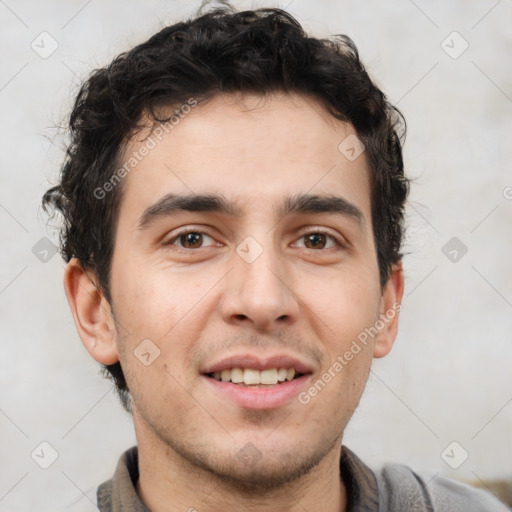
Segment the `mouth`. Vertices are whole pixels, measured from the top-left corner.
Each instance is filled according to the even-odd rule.
[[[221,382],[230,382],[239,386],[253,388],[268,388],[298,379],[304,375],[304,373],[299,372],[293,368],[269,368],[264,370],[260,370],[252,368],[242,368],[237,367],[229,369],[225,369],[221,371],[211,372],[206,376]]]
[[[246,355],[231,356],[203,368],[201,373],[211,392],[223,402],[227,400],[245,409],[276,409],[292,402],[297,396],[306,387],[313,375],[313,367],[297,358],[285,355],[276,355],[263,358],[259,355]]]

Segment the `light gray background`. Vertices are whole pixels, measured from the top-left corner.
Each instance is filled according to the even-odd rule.
[[[291,1],[287,8],[314,35],[346,33],[354,39],[371,75],[404,113],[410,127],[404,155],[409,175],[415,179],[408,214],[406,285],[400,333],[390,356],[376,362],[361,403],[343,441],[373,467],[392,460],[460,479],[512,477],[511,275],[512,147],[510,142],[512,106],[511,55],[512,0],[458,1]],[[63,510],[75,503],[77,510],[93,511],[97,485],[111,476],[120,453],[135,443],[131,419],[121,408],[110,384],[98,375],[98,366],[87,354],[76,333],[62,287],[63,263],[58,254],[43,264],[31,249],[44,236],[55,239],[38,207],[41,195],[55,181],[62,158],[61,142],[52,126],[64,119],[81,79],[94,67],[106,65],[114,56],[140,42],[164,25],[192,14],[199,3],[147,1],[1,1],[0,8],[2,59],[0,81],[2,188],[0,198],[2,241],[0,288],[2,347],[0,363],[0,511]],[[470,456],[457,470],[451,470],[440,454],[455,440]],[[45,440],[60,454],[46,471],[38,466],[30,454]],[[30,47],[33,40],[41,47],[42,31],[47,31],[60,47],[45,60]],[[458,262],[449,261],[441,249],[454,236],[469,250]],[[237,7],[284,6],[288,4],[234,2]],[[451,58],[464,47],[456,31],[470,46],[459,58]],[[456,446],[451,459],[461,458],[463,452]],[[47,52],[51,40],[44,39]]]

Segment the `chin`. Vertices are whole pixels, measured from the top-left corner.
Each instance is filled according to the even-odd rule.
[[[277,460],[269,460],[269,457],[262,454],[260,459],[247,462],[237,457],[237,461],[230,461],[219,467],[203,467],[224,483],[247,494],[253,493],[257,495],[276,489],[299,479],[310,472],[318,465],[326,454],[317,453],[309,457],[302,457],[296,455],[292,457],[280,457],[274,452],[272,458]]]
[[[197,468],[211,474],[217,481],[221,481],[226,485],[246,494],[261,494],[279,488],[297,480],[311,472],[337,445],[337,440],[329,442],[324,438],[309,446],[304,442],[293,442],[288,446],[281,440],[276,443],[267,442],[265,448],[263,440],[254,439],[254,444],[250,439],[257,436],[244,436],[246,441],[241,443],[241,448],[233,454],[231,447],[225,446],[221,447],[203,446],[203,450],[189,450],[183,451],[184,446],[180,447],[180,455]]]

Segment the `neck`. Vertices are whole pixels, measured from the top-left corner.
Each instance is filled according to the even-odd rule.
[[[346,490],[339,473],[339,464],[341,453],[341,441],[308,473],[293,481],[269,490],[253,490],[243,489],[218,477],[218,476],[191,464],[162,442],[148,442],[138,437],[139,479],[136,485],[137,492],[144,503],[152,512],[172,512],[179,511],[198,512],[223,512],[227,510],[250,510],[254,512],[269,512],[273,511],[300,512],[307,510],[321,510],[325,512],[346,512]]]

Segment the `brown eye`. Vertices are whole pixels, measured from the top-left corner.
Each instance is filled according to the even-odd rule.
[[[191,232],[181,235],[180,235],[179,239],[182,244],[183,248],[196,248],[201,246],[202,242],[202,233]]]
[[[186,249],[198,249],[204,247],[206,239],[214,240],[210,236],[205,233],[198,231],[187,231],[185,232],[179,233],[165,245],[174,245],[179,248]]]
[[[328,248],[337,247],[341,247],[342,245],[334,236],[324,232],[310,232],[302,235],[300,239],[304,240],[304,244],[305,248],[315,250],[320,250]],[[327,247],[329,240],[333,241],[333,245]]]
[[[306,235],[304,237],[306,241],[305,245],[309,248],[316,249],[320,248],[321,249],[325,247],[326,241],[326,235],[321,233],[314,233]]]

